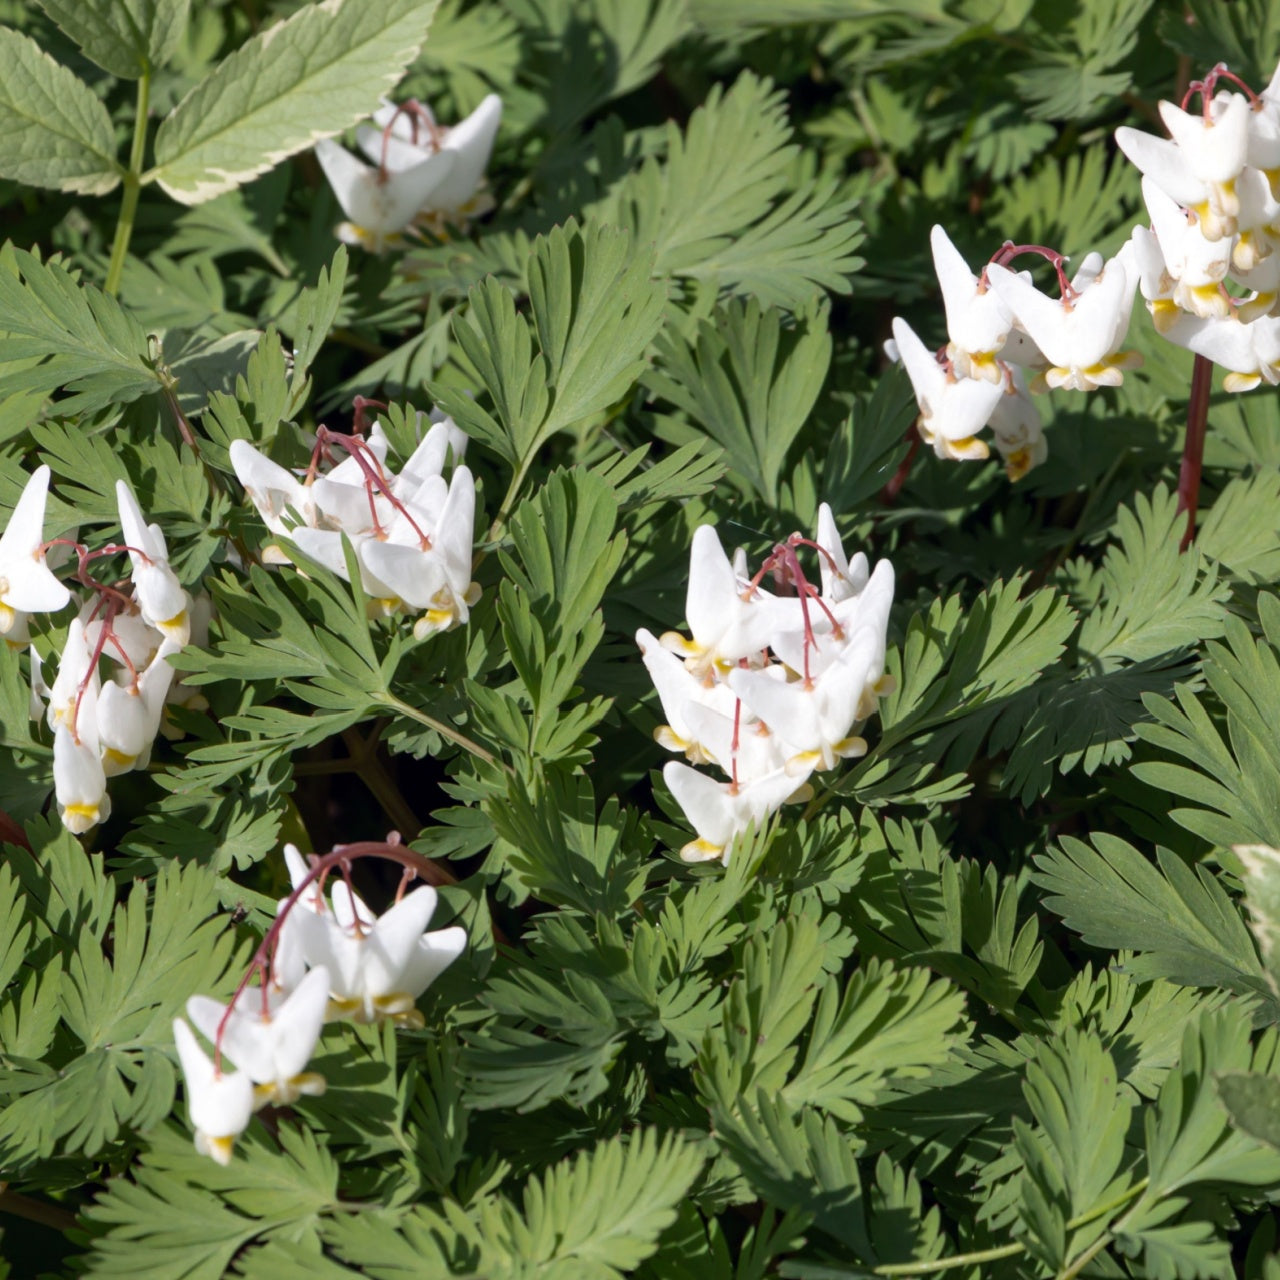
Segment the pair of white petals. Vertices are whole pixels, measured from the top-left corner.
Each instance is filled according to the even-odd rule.
[[[434,215],[461,220],[477,196],[501,120],[502,104],[497,95],[490,95],[462,123],[447,129],[427,129],[419,122],[420,138],[414,140],[415,119],[387,102],[373,117],[373,126],[362,126],[357,132],[358,145],[374,164],[367,164],[330,139],[318,141],[314,151],[348,220],[337,229],[341,239],[377,252],[396,243],[421,215]],[[438,138],[439,150],[432,144]]]

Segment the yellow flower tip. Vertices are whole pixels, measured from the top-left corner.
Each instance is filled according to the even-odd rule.
[[[15,624],[17,615],[15,610],[0,600],[0,634],[6,634],[12,630]],[[7,589],[8,583],[0,580],[3,585],[0,590]]]
[[[391,1019],[398,1028],[409,1030],[423,1030],[425,1026],[425,1019],[423,1015],[417,1008],[403,1012],[389,1015]]]
[[[196,1145],[199,1153],[210,1156],[215,1162],[224,1167],[230,1165],[232,1159],[234,1144],[234,1136],[213,1137],[203,1134],[198,1134]]]
[[[785,765],[785,770],[788,776],[793,777],[803,775],[814,769],[822,770],[823,764],[823,757],[821,751],[807,751],[795,755],[789,758]]]
[[[994,352],[982,352],[969,354],[970,376],[979,379],[994,383],[999,383],[1004,379],[1004,374],[998,363]]]
[[[682,860],[692,863],[705,862],[719,860],[722,856],[725,846],[716,845],[700,837],[680,848],[680,856]]]
[[[984,441],[975,436],[971,436],[955,440],[946,441],[947,456],[957,460],[985,460],[989,455],[989,448]]]
[[[674,752],[687,753],[693,745],[681,737],[668,725],[657,726],[653,733],[654,740],[666,749]]]
[[[77,803],[73,803],[64,807],[62,815],[63,825],[73,834],[82,834],[98,824],[100,820],[101,811],[99,806]]]
[[[1170,299],[1157,299],[1148,303],[1148,308],[1152,317],[1153,323],[1158,333],[1165,334],[1175,325],[1183,313],[1181,309]]]
[[[834,745],[834,752],[840,759],[854,759],[862,757],[868,752],[868,742],[860,736],[852,736],[837,741]]]
[[[1009,482],[1016,483],[1025,477],[1032,467],[1032,461],[1030,452],[1026,447],[1013,451],[1005,460],[1005,469]]]
[[[470,607],[472,607],[479,602],[482,594],[482,589],[479,583],[472,581],[468,586],[463,596],[463,603]]]
[[[291,558],[285,549],[276,543],[269,543],[262,548],[261,558],[263,563],[278,565],[292,563]]]
[[[812,799],[815,793],[813,787],[808,782],[804,782],[783,802],[787,804],[805,803]]]
[[[704,651],[701,646],[676,631],[666,631],[659,638],[659,642],[662,647],[685,657],[699,658]]]
[[[1224,379],[1223,386],[1225,391],[1233,393],[1245,392],[1255,388],[1263,381],[1259,373],[1249,374],[1229,372]]]
[[[109,746],[103,753],[103,758],[104,771],[108,777],[130,770],[138,758],[136,754],[127,754]]]

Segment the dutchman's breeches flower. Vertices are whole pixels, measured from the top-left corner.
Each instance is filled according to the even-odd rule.
[[[26,615],[35,612],[54,612],[64,607],[70,600],[70,591],[50,570],[46,561],[43,526],[51,472],[47,465],[42,465],[31,474],[0,538],[0,635],[20,647],[27,638]]]
[[[224,1073],[209,1059],[185,1020],[174,1019],[173,1032],[186,1084],[188,1110],[195,1133],[196,1150],[224,1166],[230,1164],[235,1140],[247,1127],[254,1109],[254,1088],[249,1076],[243,1072]]]
[[[967,460],[979,460],[988,457],[988,446],[977,436],[989,420],[1002,394],[1001,383],[956,375],[956,371],[941,364],[904,320],[895,317],[892,328],[899,354],[910,378],[920,410],[920,434],[940,457]]]
[[[292,844],[283,850],[293,890],[281,903],[230,1003],[195,994],[187,1002],[187,1016],[215,1047],[213,1062],[204,1054],[186,1022],[176,1021],[173,1029],[186,1076],[197,1149],[227,1164],[234,1136],[246,1127],[253,1109],[290,1104],[325,1091],[324,1077],[306,1070],[326,1021],[344,1018],[366,1023],[389,1018],[399,1026],[422,1027],[423,1019],[413,1002],[463,950],[467,935],[457,926],[432,932],[424,931],[438,900],[430,886],[405,894],[411,879],[433,871],[426,859],[402,847],[394,833],[386,842],[339,846],[329,854],[305,859]],[[349,870],[354,860],[373,857],[395,862],[404,870],[396,902],[379,917],[352,889]],[[342,878],[329,897],[325,892],[325,878],[335,873]],[[224,1061],[240,1068],[233,1076],[222,1074]]]
[[[987,268],[991,284],[1051,364],[1042,376],[1047,387],[1089,391],[1102,385],[1113,386],[1123,383],[1123,371],[1141,364],[1140,355],[1119,350],[1128,328],[1137,280],[1130,268],[1131,246],[1127,243],[1115,257],[1095,271],[1090,260],[1057,300],[1047,296],[1007,268],[994,263]]]
[[[666,764],[663,777],[697,836],[680,850],[687,861],[729,860],[735,838],[788,802],[806,797],[808,775],[866,752],[866,742],[851,731],[874,711],[877,698],[892,688],[884,673],[888,616],[893,594],[893,566],[881,560],[872,573],[862,553],[846,558],[830,508],[822,504],[815,542],[796,535],[777,545],[752,577],[742,555],[728,559],[712,526],[699,526],[693,537],[686,615],[694,639],[669,631],[659,645],[649,630],[637,632],[637,640],[668,720],[655,735],[661,746],[683,753],[692,764],[713,764],[727,776],[723,782],[676,761]],[[807,579],[796,552],[805,545],[816,552],[821,568],[821,591]],[[764,592],[759,582],[771,573],[786,594]]]
[[[475,485],[470,469],[460,463],[467,437],[445,415],[433,414],[427,430],[397,475],[387,464],[388,440],[377,422],[366,438],[360,434],[344,435],[320,429],[306,481],[301,482],[243,441],[232,446],[231,455],[237,474],[270,530],[281,535],[276,560],[288,560],[291,546],[345,580],[349,574],[342,537],[351,542],[372,614],[417,613],[413,634],[418,638],[465,624],[481,590],[471,577],[474,552],[476,504]],[[325,475],[317,474],[320,460],[331,457],[335,445],[349,454]],[[453,467],[448,481],[442,472]]]

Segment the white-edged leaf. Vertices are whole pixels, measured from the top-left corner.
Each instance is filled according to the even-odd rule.
[[[116,76],[133,80],[167,61],[185,32],[189,16],[190,0],[39,0],[41,7],[63,32],[79,45],[86,57]]]
[[[159,128],[156,138],[156,166],[148,176],[181,204],[199,204],[244,183],[320,139],[336,135],[373,109],[380,94],[390,91],[419,52],[438,0],[321,0],[264,31],[241,47],[191,90]]]
[[[30,37],[0,26],[0,136],[0,176],[22,183],[84,194],[106,194],[119,183],[122,171],[116,156],[116,137],[108,112],[89,86],[43,51]]]

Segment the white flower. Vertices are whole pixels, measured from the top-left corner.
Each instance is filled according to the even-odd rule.
[[[323,1093],[326,1084],[322,1076],[304,1070],[314,1051],[326,1017],[330,983],[328,971],[322,966],[311,969],[286,997],[266,991],[267,1010],[264,1015],[262,990],[245,989],[228,1014],[228,1006],[200,994],[187,1000],[187,1016],[211,1042],[217,1042],[220,1029],[223,1055],[244,1072],[255,1085],[254,1106],[290,1104],[302,1096]]]
[[[119,515],[125,544],[129,549],[135,595],[145,621],[182,647],[188,642],[190,631],[189,609],[192,601],[169,566],[166,542],[159,524],[147,525],[132,491],[126,481],[118,481],[116,487]]]
[[[252,1082],[244,1071],[227,1074],[218,1071],[200,1046],[187,1023],[180,1018],[173,1021],[173,1032],[186,1083],[188,1110],[195,1133],[196,1150],[225,1166],[230,1163],[235,1138],[247,1127],[254,1108],[254,1091]]]
[[[706,684],[690,672],[683,661],[662,645],[650,631],[642,628],[636,632],[636,641],[668,722],[655,730],[654,739],[667,749],[684,753],[691,763],[709,763],[714,759],[697,737],[686,715],[687,706],[705,704],[723,715],[732,716],[736,699],[727,686],[719,683]]]
[[[749,783],[720,783],[678,761],[670,761],[663,768],[663,778],[698,837],[680,850],[681,859],[691,862],[720,860],[727,866],[734,839],[755,823],[761,822],[801,789],[805,779],[781,769]]]
[[[32,612],[51,612],[63,608],[70,600],[70,591],[49,570],[42,547],[44,542],[43,526],[51,468],[42,464],[29,478],[0,538],[0,633],[19,647],[27,640],[26,615]]]
[[[502,117],[502,102],[496,94],[489,94],[470,115],[453,127],[438,126],[428,108],[415,103],[413,109],[399,108],[386,100],[372,118],[372,124],[357,127],[357,144],[369,159],[393,174],[406,172],[437,154],[449,154],[455,159],[449,175],[420,206],[420,212],[441,215],[454,223],[483,211],[477,198]]]
[[[331,1015],[368,1023],[389,1017],[403,1025],[422,1026],[421,1016],[414,1007],[415,1000],[462,951],[466,942],[465,930],[456,926],[433,932],[423,932],[437,905],[435,889],[425,886],[409,893],[372,923],[348,916],[344,924],[336,912],[343,891],[334,890],[334,909],[323,913],[305,909],[289,916],[308,965],[326,967],[330,976]]]
[[[413,500],[404,503],[409,512],[421,512],[424,518],[418,527],[429,526],[430,546],[423,548],[416,530],[400,512],[389,528],[386,540],[368,539],[360,548],[361,563],[376,578],[387,584],[396,600],[411,608],[425,611],[415,624],[414,633],[417,638],[467,622],[470,608],[479,598],[480,587],[471,580],[474,541],[475,489],[471,472],[466,466],[457,466],[449,483],[446,498],[436,518],[421,498],[422,488],[439,489],[439,476],[426,476]]]
[[[1252,109],[1241,94],[1221,92],[1214,97],[1207,113],[1191,114],[1168,102],[1159,103],[1161,117],[1172,136],[1171,142],[1129,127],[1118,128],[1115,137],[1122,152],[1150,179],[1180,205],[1196,213],[1203,236],[1212,242],[1235,235],[1240,204],[1236,184],[1245,167],[1254,130]]]
[[[740,579],[727,555],[713,526],[702,525],[696,529],[691,543],[689,579],[686,601],[686,620],[692,634],[691,641],[675,631],[664,633],[659,643],[683,657],[693,674],[705,677],[717,670],[726,672],[743,659],[756,659],[768,646],[770,638],[787,609],[796,605],[795,601],[785,602]]]
[[[1225,316],[1230,309],[1221,286],[1231,265],[1233,242],[1229,238],[1210,242],[1201,233],[1198,219],[1184,211],[1149,178],[1144,178],[1142,184],[1143,195],[1168,275],[1173,283],[1171,299],[1178,308],[1200,316]],[[1144,264],[1148,253],[1144,243]]]
[[[336,235],[346,243],[360,246],[377,253],[402,242],[404,233],[449,177],[457,161],[455,153],[442,151],[397,172],[388,169],[370,167],[331,139],[321,139],[315,145],[315,154],[347,219],[336,228]]]
[[[1015,483],[1047,458],[1048,449],[1039,412],[1031,399],[1022,371],[1011,366],[1003,395],[990,420],[994,442],[1004,461],[1008,479]]]
[[[986,280],[973,274],[940,225],[935,225],[930,233],[934,266],[943,296],[950,341],[946,352],[957,378],[979,378],[999,384],[1003,376],[997,360],[1008,339],[1014,323],[1012,313],[997,294],[988,287]]]
[[[1202,319],[1187,316],[1164,333],[1167,339],[1211,360],[1229,371],[1222,385],[1229,393],[1251,390],[1264,381],[1273,385],[1280,384],[1280,317],[1263,316],[1246,323],[1235,317]]]
[[[166,701],[175,673],[167,659],[182,647],[167,638],[135,680],[124,671],[102,685],[98,698],[98,727],[105,773],[110,776],[147,766],[155,738],[160,730]]]
[[[819,505],[816,540],[819,548],[819,563],[823,598],[835,604],[860,594],[867,584],[870,574],[868,562],[864,553],[857,551],[851,560],[846,557],[830,506],[825,502]]]
[[[1132,249],[1127,245],[1099,270],[1088,260],[1071,283],[1070,296],[1058,299],[1048,297],[1009,270],[993,264],[987,271],[992,285],[1010,307],[1020,326],[1029,334],[1051,364],[1043,379],[1049,387],[1088,390],[1104,385],[1121,385],[1124,369],[1141,364],[1141,356],[1118,350],[1128,328],[1136,283],[1128,268]]]
[[[78,718],[79,738],[67,727],[61,726],[55,731],[53,749],[53,771],[57,809],[64,826],[74,834],[81,834],[110,817],[110,801],[106,791],[106,778],[99,747],[96,724],[97,712],[95,693],[86,690]]]
[[[958,378],[952,370],[943,367],[904,320],[895,317],[892,327],[899,354],[910,378],[921,413],[919,428],[921,435],[940,457],[969,460],[987,458],[989,449],[977,436],[989,419],[1001,395],[1000,383],[964,377]]]
[[[308,525],[314,521],[314,507],[309,486],[305,486],[290,472],[261,453],[247,440],[237,439],[229,446],[229,457],[238,479],[266,525],[274,533],[287,537],[291,528],[284,518],[291,510],[296,520]]]
[[[804,778],[813,770],[832,770],[840,759],[856,758],[866,753],[867,744],[864,738],[850,735],[868,686],[874,684],[875,642],[870,630],[863,630],[849,642],[835,647],[836,656],[819,674],[809,680],[780,681],[758,671],[738,670],[729,675],[729,684],[751,710],[795,750],[784,766],[791,776]]]

